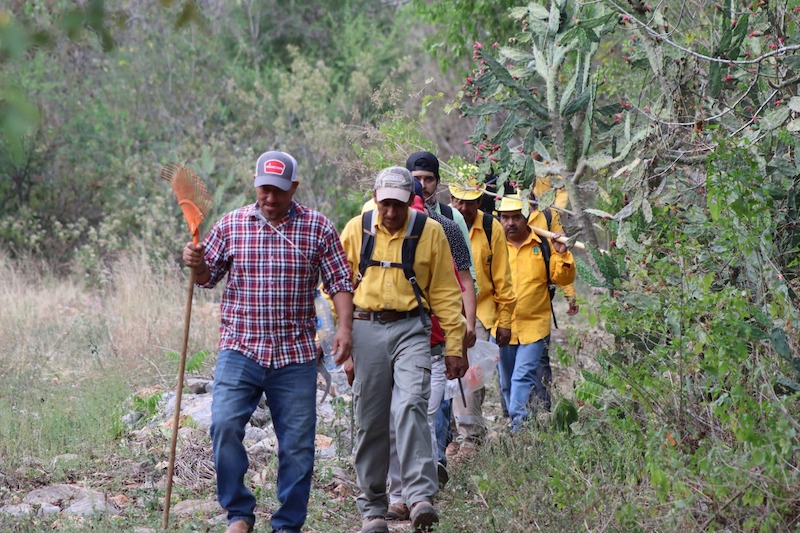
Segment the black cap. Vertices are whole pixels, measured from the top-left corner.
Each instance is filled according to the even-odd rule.
[[[411,154],[408,158],[406,164],[406,168],[411,172],[419,170],[422,171],[428,171],[433,173],[437,181],[440,181],[439,170],[439,161],[435,155],[426,151],[419,151]]]

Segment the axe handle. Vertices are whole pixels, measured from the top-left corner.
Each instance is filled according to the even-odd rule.
[[[568,238],[563,236],[559,237],[556,237],[556,234],[547,230],[532,226],[529,226],[536,234],[542,237],[547,237],[562,243],[567,244]],[[573,247],[578,249],[585,250],[585,244],[577,240],[573,245]]]

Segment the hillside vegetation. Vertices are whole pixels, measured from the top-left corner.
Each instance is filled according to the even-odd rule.
[[[330,2],[188,0],[181,2],[31,0],[0,7],[0,320],[0,497],[6,502],[30,488],[60,480],[94,484],[111,494],[124,491],[124,479],[107,471],[127,462],[148,463],[158,480],[168,447],[132,445],[121,418],[132,409],[152,416],[157,394],[174,386],[186,277],[177,260],[188,231],[167,184],[157,178],[163,163],[185,161],[203,177],[216,201],[208,222],[253,199],[251,181],[255,158],[264,150],[280,147],[296,155],[302,172],[299,199],[342,225],[359,210],[375,172],[420,148],[438,151],[446,182],[467,162],[526,191],[544,176],[570,193],[566,227],[588,246],[580,256],[580,314],[557,349],[559,365],[578,374],[553,416],[513,440],[501,427],[476,461],[457,471],[442,497],[442,531],[781,531],[797,529],[800,516],[798,457],[800,370],[800,213],[799,11],[793,2],[580,2],[576,0],[396,2],[353,0]],[[348,472],[350,457],[341,456],[319,468],[308,531],[350,530],[358,519],[353,501],[326,488],[335,467]],[[211,372],[216,342],[215,294],[198,294],[190,348],[200,372]],[[163,486],[131,489],[122,529],[158,525]],[[22,525],[0,517],[0,525],[34,530],[89,527],[54,518],[31,518]],[[97,530],[120,528],[102,517],[88,523]],[[182,498],[208,496],[214,487],[182,492]],[[206,527],[200,519],[180,522],[181,531]],[[75,465],[54,459],[65,454],[77,455]],[[549,192],[539,199],[543,207],[555,199]]]

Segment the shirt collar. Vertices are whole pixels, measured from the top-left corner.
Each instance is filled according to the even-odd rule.
[[[377,209],[375,209],[373,218],[372,223],[373,227],[373,231],[376,235],[379,230],[389,234],[389,232],[381,223],[382,219]],[[412,209],[409,207],[407,214],[406,219],[402,228],[397,231],[404,233],[407,231],[408,224],[410,223]]]
[[[541,238],[531,229],[530,233],[527,239],[523,242],[522,246],[524,246],[532,242],[541,243]],[[528,227],[532,229],[532,227],[529,223]]]
[[[288,221],[293,221],[298,215],[304,213],[303,207],[292,200],[289,211],[288,211],[287,215],[282,218],[279,224],[282,224]],[[251,205],[250,216],[262,222],[266,223],[268,222],[266,218],[260,210],[259,203],[257,202]]]

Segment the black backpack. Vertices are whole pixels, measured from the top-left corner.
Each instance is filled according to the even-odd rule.
[[[541,241],[542,256],[545,263],[548,290],[552,317],[553,317],[554,327],[558,329],[557,321],[553,305],[553,300],[556,290],[556,285],[551,280],[549,269],[549,264],[551,253],[548,238],[544,237]],[[548,232],[550,230],[552,215],[550,209],[547,209],[542,212],[546,219]]]
[[[406,278],[411,284],[419,307],[421,323],[427,326],[427,314],[422,302],[422,292],[417,282],[413,268],[416,249],[427,219],[426,214],[410,209],[410,219],[402,245],[401,256],[401,263],[373,260],[372,256],[375,243],[375,235],[372,231],[372,225],[375,209],[362,214],[362,242],[359,265],[359,271],[357,275],[356,287],[359,285],[367,268],[373,266],[401,268]]]

